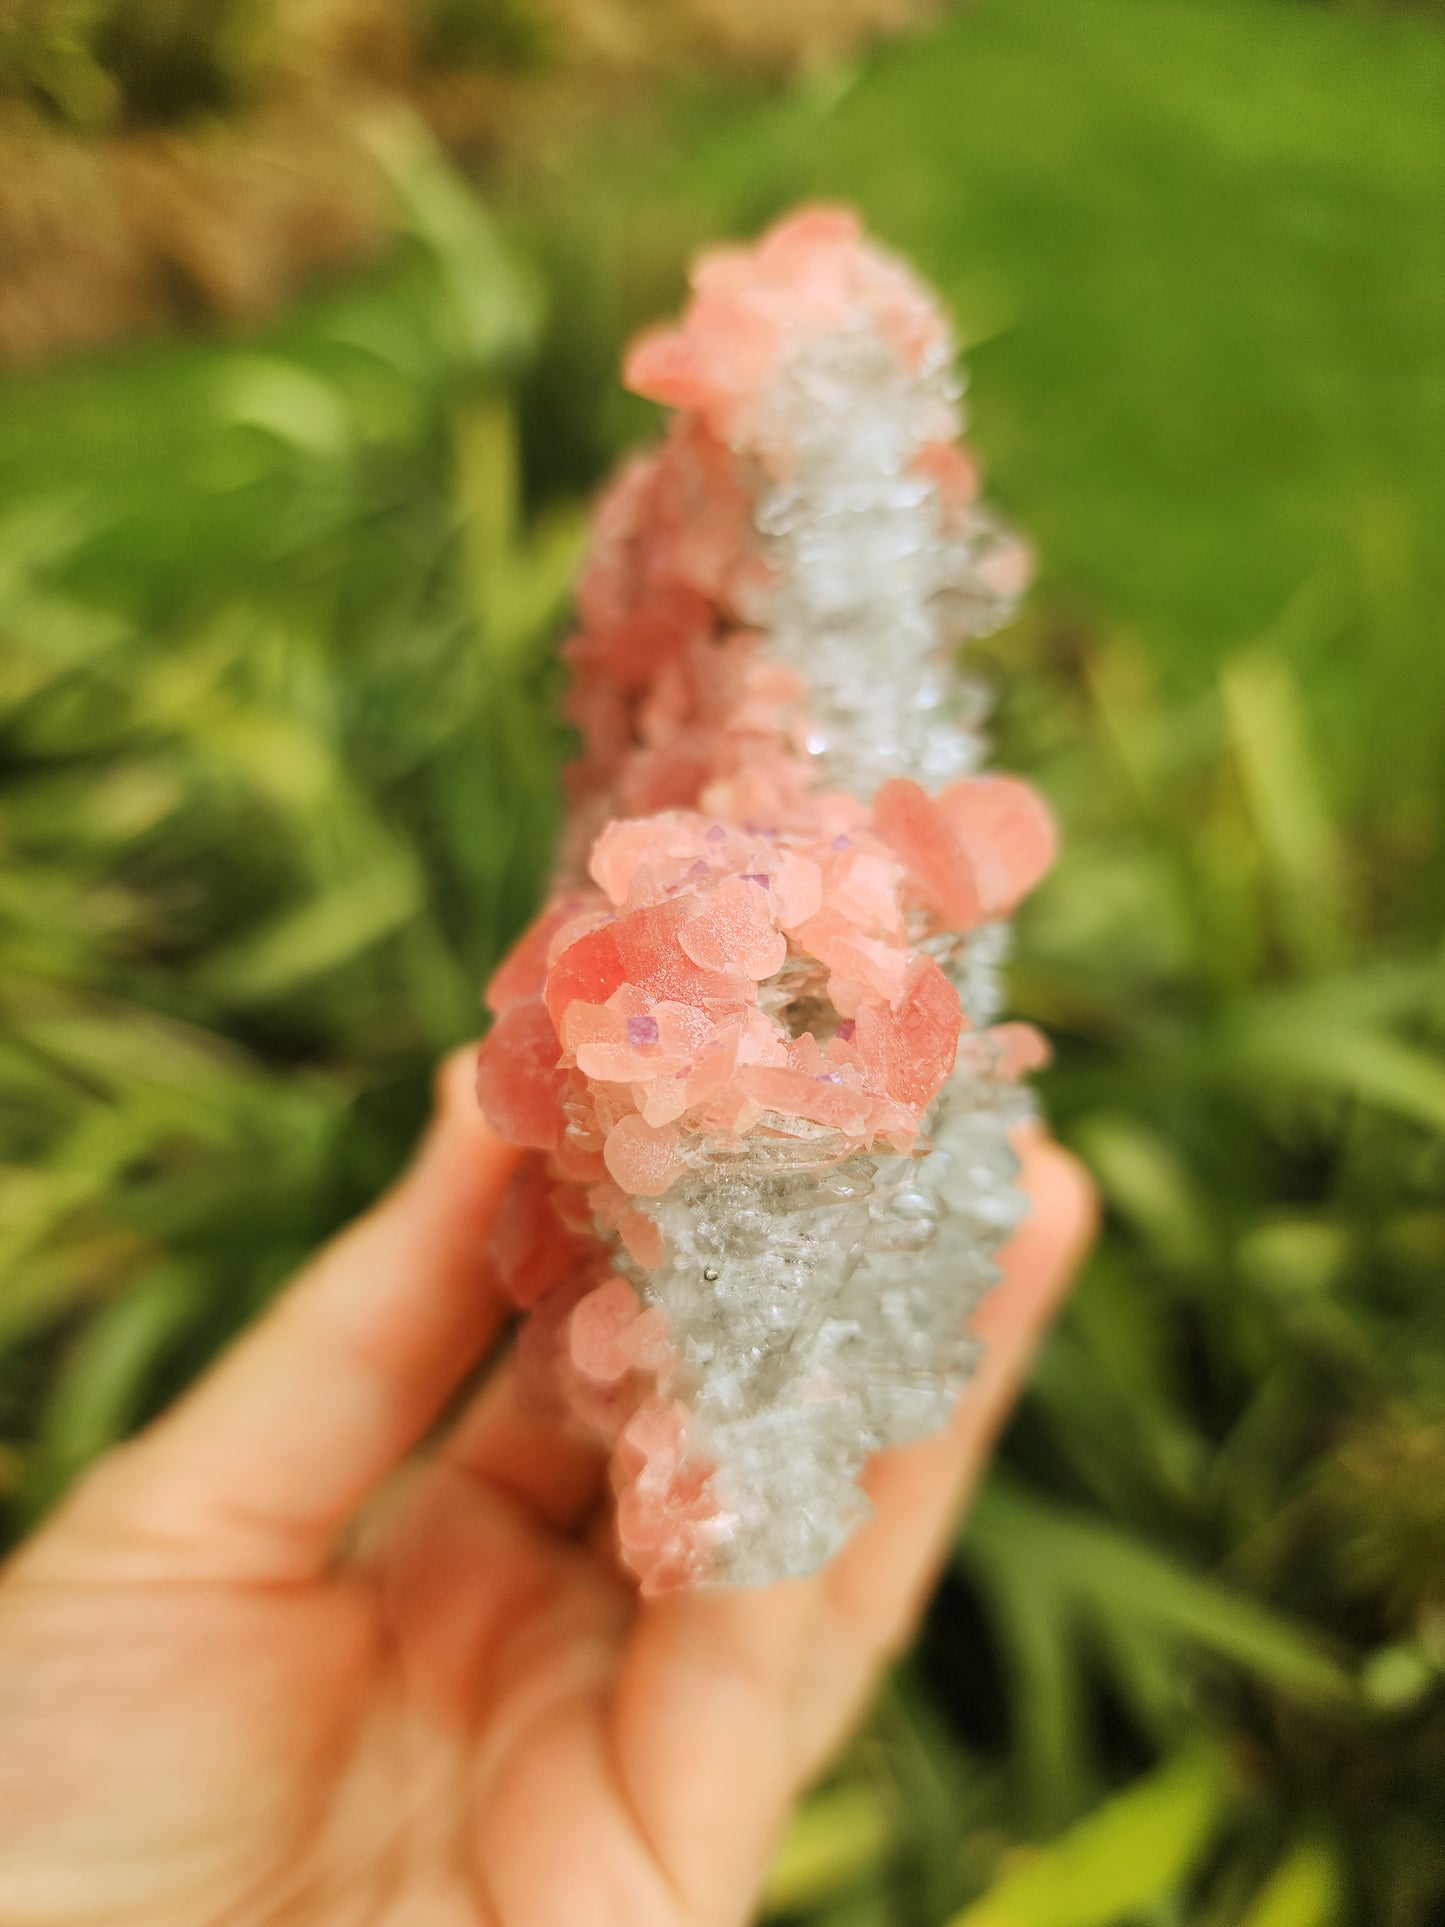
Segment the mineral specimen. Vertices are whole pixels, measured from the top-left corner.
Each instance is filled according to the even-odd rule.
[[[856,1481],[869,1454],[939,1428],[972,1364],[966,1317],[994,1276],[992,1253],[1022,1212],[1009,1133],[1028,1112],[1018,1078],[1045,1055],[1028,1026],[996,1023],[1008,914],[1051,861],[1049,814],[1024,782],[979,772],[984,695],[956,666],[961,646],[1005,621],[1029,571],[1026,552],[977,501],[975,468],[962,450],[953,343],[937,304],[844,210],[809,208],[776,227],[757,245],[704,255],[681,326],[645,335],[626,362],[630,387],[675,409],[663,445],[626,463],[598,507],[593,548],[578,587],[579,631],[566,646],[581,753],[570,774],[569,835],[552,901],[491,981],[494,1024],[479,1054],[479,1098],[497,1130],[527,1149],[497,1229],[497,1269],[525,1316],[517,1357],[531,1395],[609,1446],[621,1552],[648,1590],[708,1582],[759,1583],[816,1569],[867,1507]]]

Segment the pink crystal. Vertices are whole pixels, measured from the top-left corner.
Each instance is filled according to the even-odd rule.
[[[969,864],[985,915],[999,916],[1013,909],[1050,868],[1056,854],[1057,834],[1047,806],[1030,786],[1016,777],[987,774],[956,784],[940,793],[937,806]]]
[[[559,1066],[559,1046],[554,1024],[541,1003],[515,1003],[500,1012],[479,1053],[477,1075],[478,1100],[497,1129],[514,1143],[546,1150],[555,1149],[562,1131],[561,1098],[567,1080]]]

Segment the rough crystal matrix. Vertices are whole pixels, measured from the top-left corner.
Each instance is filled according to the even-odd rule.
[[[961,646],[1005,621],[1029,571],[1026,552],[976,500],[976,470],[962,449],[953,342],[936,302],[842,210],[811,207],[775,227],[756,247],[705,254],[681,325],[643,336],[627,358],[628,385],[674,409],[662,446],[625,464],[600,503],[568,657],[582,752],[570,775],[570,833],[553,899],[495,976],[487,997],[496,1019],[479,1055],[479,1097],[496,1129],[530,1151],[512,1183],[497,1235],[496,1264],[525,1317],[518,1358],[532,1394],[609,1445],[621,1552],[649,1590],[706,1582],[760,1583],[816,1569],[866,1508],[856,1478],[870,1453],[940,1427],[972,1362],[965,1319],[994,1276],[991,1254],[1022,1211],[1008,1133],[1028,1112],[1017,1078],[1045,1055],[1034,1031],[995,1021],[1007,915],[1049,864],[1055,839],[1045,807],[1017,778],[980,774],[982,695],[956,666]]]

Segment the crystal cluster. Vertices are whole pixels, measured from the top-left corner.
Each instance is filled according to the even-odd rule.
[[[816,1569],[866,1507],[857,1478],[869,1454],[940,1427],[972,1362],[966,1316],[994,1276],[991,1253],[1021,1213],[1008,1134],[1028,1110],[1018,1077],[1044,1056],[1034,1031],[995,1021],[1007,916],[1051,861],[1054,831],[1042,803],[1016,778],[980,773],[982,693],[957,667],[960,646],[1005,621],[1029,571],[1026,551],[976,501],[976,473],[962,449],[953,341],[932,297],[844,211],[815,207],[782,222],[756,246],[702,257],[682,324],[642,337],[627,361],[628,385],[674,409],[663,445],[626,463],[599,505],[568,656],[581,753],[570,773],[569,832],[554,897],[488,987],[495,1021],[478,1058],[479,1098],[496,1129],[527,1149],[497,1228],[496,1266],[525,1316],[518,1361],[532,1396],[609,1445],[621,1551],[648,1590],[708,1582],[759,1583]]]

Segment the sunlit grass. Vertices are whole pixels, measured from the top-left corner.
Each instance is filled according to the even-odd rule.
[[[512,258],[426,146],[399,136],[393,162],[412,237],[381,274],[315,302],[266,339],[152,349],[0,390],[0,1094],[0,1415],[12,1531],[195,1369],[312,1245],[394,1171],[423,1111],[431,1061],[480,1022],[475,988],[534,898],[550,842],[561,737],[551,656],[587,486],[647,417],[610,384],[625,329],[676,295],[685,249],[812,191],[848,195],[946,287],[970,342],[978,436],[999,496],[1040,541],[1044,573],[1024,622],[989,645],[1001,756],[1038,778],[1063,817],[1067,854],[1022,929],[1013,998],[1057,1043],[1045,1101],[1101,1184],[1106,1231],[912,1658],[779,1864],[773,1902],[822,1927],[1133,1920],[1269,1927],[1422,1923],[1445,1884],[1445,1484],[1439,1475],[1445,1391],[1445,650],[1440,646],[1442,159],[1436,115],[1445,40],[1431,24],[1237,0],[1014,0],[965,14],[936,36],[777,96],[699,88],[556,179],[537,169],[496,199]]]

